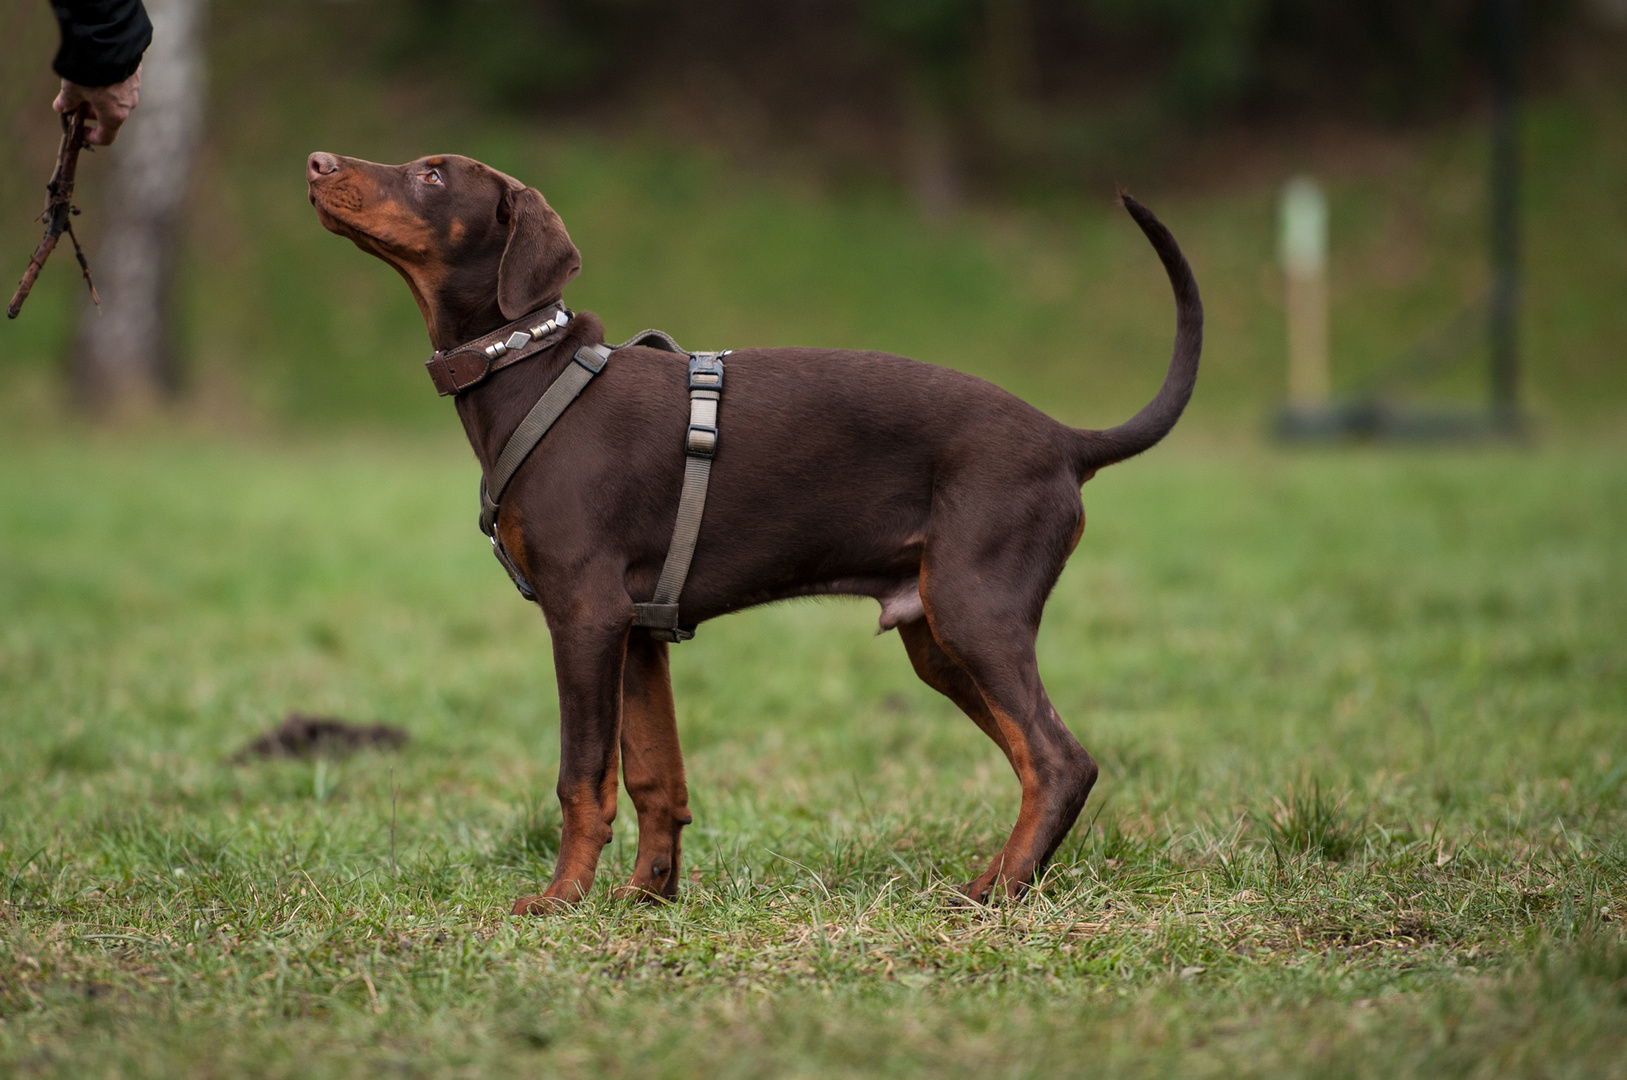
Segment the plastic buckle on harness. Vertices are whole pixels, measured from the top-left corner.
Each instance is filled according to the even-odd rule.
[[[596,374],[603,369],[612,350],[602,344],[580,347],[573,356],[573,361],[591,373]]]
[[[720,358],[723,353],[702,353],[692,354],[688,367],[688,386],[691,403],[690,417],[686,440],[686,451],[689,456],[708,458],[715,457],[718,438],[718,410],[723,382],[723,367]]]
[[[673,643],[677,643],[694,638],[696,624],[678,625],[679,607],[677,603],[651,603],[634,603],[635,618],[634,625],[647,628],[654,639]]]
[[[717,441],[717,430],[715,426],[707,426],[696,423],[696,410],[693,402],[691,420],[686,443],[686,451],[689,456],[700,457],[709,459],[715,456]],[[715,405],[712,412],[715,416]]]

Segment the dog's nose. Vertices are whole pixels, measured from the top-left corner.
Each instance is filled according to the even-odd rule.
[[[332,154],[318,151],[309,155],[307,162],[307,175],[308,181],[336,173],[340,167],[338,159]]]

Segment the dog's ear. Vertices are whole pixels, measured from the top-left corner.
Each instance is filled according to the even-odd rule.
[[[511,186],[505,189],[498,210],[499,218],[507,217],[508,238],[498,272],[498,302],[503,315],[511,320],[519,317],[561,294],[563,288],[581,269],[580,253],[571,241],[560,217],[533,187]]]

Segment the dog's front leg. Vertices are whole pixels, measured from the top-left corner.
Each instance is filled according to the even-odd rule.
[[[522,897],[514,903],[514,914],[537,914],[582,900],[590,892],[602,848],[610,842],[617,804],[618,756],[622,680],[630,611],[584,604],[579,618],[550,620],[561,711],[561,761],[557,790],[563,817],[559,856],[553,880],[541,895]]]
[[[666,643],[654,639],[647,630],[634,628],[628,639],[623,686],[621,745],[625,783],[638,814],[639,832],[637,859],[631,882],[617,890],[617,896],[644,900],[673,898],[677,895],[680,872],[680,836],[682,828],[691,822],[683,761],[679,743]]]

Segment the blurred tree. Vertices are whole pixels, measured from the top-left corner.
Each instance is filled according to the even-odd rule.
[[[104,415],[139,412],[175,392],[178,382],[171,331],[170,302],[183,201],[187,197],[200,130],[204,79],[202,46],[203,0],[144,0],[154,26],[154,38],[144,60],[140,103],[111,150],[113,164],[103,209],[106,236],[92,262],[102,300],[100,310],[86,303],[71,364],[72,385],[79,404]]]
[[[901,115],[906,119],[906,152],[910,184],[919,205],[929,217],[943,217],[961,202],[964,184],[953,131],[956,116],[966,114],[978,85],[973,63],[982,32],[982,0],[869,0],[859,6],[860,25],[901,70]]]
[[[1032,18],[1029,0],[985,0],[986,52],[990,86],[996,98],[1009,102],[1019,101],[1029,96],[1034,88],[1035,64]]]
[[[641,37],[640,24],[659,15],[659,0],[384,0],[392,17],[384,21],[383,50],[387,61],[396,67],[430,61],[453,64],[459,82],[495,105],[523,106],[545,101],[555,103],[594,98],[605,93],[604,74],[615,63],[616,53]]]

